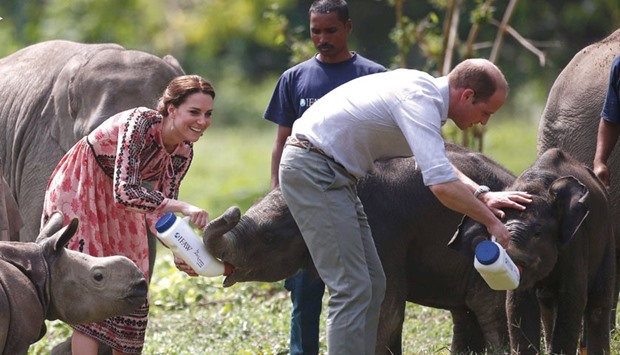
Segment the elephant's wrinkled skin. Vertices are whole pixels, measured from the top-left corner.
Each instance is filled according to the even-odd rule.
[[[20,231],[19,240],[24,241],[34,241],[39,231],[45,189],[49,178],[57,163],[72,145],[113,114],[137,106],[154,107],[157,99],[171,79],[184,73],[176,59],[168,55],[162,59],[147,53],[127,49],[115,44],[85,44],[56,40],[33,45],[0,59],[0,158],[5,177],[19,206],[25,225]]]
[[[495,348],[507,345],[507,329],[504,302],[506,293],[491,290],[473,267],[473,258],[467,258],[446,246],[463,216],[444,207],[423,184],[420,171],[415,169],[415,159],[396,158],[378,163],[376,173],[361,180],[358,185],[358,193],[364,205],[387,279],[387,289],[381,313],[377,346],[377,354],[401,354],[401,337],[406,301],[451,310],[454,322],[453,353],[460,353],[467,350],[482,351],[487,346]],[[237,282],[256,281],[270,282],[284,279],[292,275],[300,268],[314,268],[307,249],[279,189],[275,189],[249,209],[241,218],[239,208],[233,207],[208,225],[203,238],[207,249],[217,257],[233,265],[235,271],[224,280],[224,286],[231,286]],[[448,156],[455,165],[474,180],[489,186],[494,190],[500,190],[515,179],[510,172],[483,156],[453,145],[448,145]]]
[[[527,170],[522,173],[508,189],[526,191],[533,195],[533,201],[525,211],[507,210],[504,222],[512,237],[507,251],[515,263],[522,267],[520,286],[507,294],[507,307],[512,353],[527,354],[540,354],[541,320],[543,324],[546,353],[559,354],[576,354],[583,317],[589,355],[610,353],[610,315],[613,302],[616,248],[613,236],[606,190],[590,169],[564,152],[555,148],[547,151]],[[460,248],[473,255],[471,247],[489,236],[484,226],[466,218],[455,239],[465,244]]]
[[[132,261],[125,257],[117,256],[97,258],[64,248],[77,229],[78,222],[75,218],[69,225],[63,226],[63,216],[59,213],[55,213],[44,227],[36,242],[0,242],[0,353],[5,354],[25,353],[28,349],[29,345],[39,340],[46,332],[45,320],[61,320],[67,323],[81,323],[98,321],[114,316],[131,312],[146,301],[147,285],[144,275]]]
[[[620,54],[620,28],[606,38],[579,51],[562,71],[552,87],[539,123],[537,148],[539,156],[550,148],[556,147],[561,149],[592,168],[596,146],[598,127],[608,85],[610,65],[616,55]],[[610,184],[609,197],[616,247],[620,248],[620,150],[617,146],[610,156],[608,162],[610,173]],[[620,260],[616,260],[616,272],[617,276],[614,309],[615,310],[620,290]],[[620,249],[615,254],[620,258]],[[615,315],[611,319],[615,324]]]

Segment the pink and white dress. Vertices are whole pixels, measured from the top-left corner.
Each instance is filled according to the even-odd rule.
[[[164,214],[160,211],[170,199],[177,199],[180,184],[190,165],[193,155],[193,148],[190,142],[180,143],[172,153],[168,153],[164,147],[161,136],[163,117],[156,111],[142,107],[115,114],[70,149],[56,167],[48,183],[42,217],[42,226],[54,211],[62,211],[66,224],[73,218],[79,218],[79,226],[76,234],[69,242],[68,248],[96,256],[123,255],[134,261],[144,273],[148,281],[150,273],[147,234],[147,226],[154,232],[155,221]],[[148,301],[132,314],[112,318],[96,323],[72,325],[74,329],[93,337],[117,350],[127,353],[141,353],[147,323],[149,306]]]

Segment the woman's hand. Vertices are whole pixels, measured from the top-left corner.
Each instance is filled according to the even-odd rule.
[[[174,258],[174,262],[177,269],[184,272],[190,276],[194,277],[199,275],[183,260],[182,259],[175,256]]]
[[[209,216],[208,212],[198,207],[192,205],[186,202],[186,207],[181,211],[185,216],[189,216],[192,223],[197,227],[202,230],[205,228],[209,221]]]

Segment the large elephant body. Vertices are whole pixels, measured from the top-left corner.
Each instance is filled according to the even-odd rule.
[[[507,344],[507,330],[505,308],[505,292],[491,290],[473,267],[473,258],[468,258],[447,247],[463,216],[443,206],[423,183],[421,174],[413,158],[397,158],[378,162],[376,172],[359,181],[358,194],[365,208],[374,239],[387,279],[387,288],[381,312],[377,346],[377,354],[401,354],[401,337],[406,301],[428,306],[450,310],[454,320],[453,354],[472,351],[481,352],[486,348],[499,348]],[[213,255],[233,265],[234,271],[224,281],[224,286],[231,286],[237,282],[256,281],[274,282],[292,276],[299,268],[313,268],[308,251],[279,189],[275,189],[249,209],[241,218],[239,208],[231,207],[220,217],[212,221],[205,230],[204,241],[207,248]],[[459,169],[476,181],[489,186],[494,190],[500,190],[512,182],[515,176],[484,156],[454,145],[448,145],[448,157]]]
[[[59,40],[53,40],[29,46],[0,60],[0,159],[6,180],[18,205],[25,224],[19,235],[20,241],[34,241],[38,234],[45,191],[48,180],[56,165],[72,145],[113,114],[137,106],[155,107],[157,99],[171,80],[184,72],[178,62],[171,56],[161,58],[139,51],[126,49],[116,44],[85,44]]]
[[[516,354],[577,354],[580,333],[583,320],[587,343],[587,354],[610,354],[610,320],[614,294],[616,247],[613,235],[606,189],[590,169],[561,150],[554,148],[548,150],[528,169],[522,173],[508,189],[526,191],[533,195],[532,202],[525,211],[506,210],[505,224],[512,236],[507,252],[516,264],[522,268],[520,284],[517,289],[508,292],[507,309],[512,352]],[[464,241],[469,256],[474,255],[471,247],[479,241],[490,237],[484,225],[466,219],[460,229],[456,239]],[[541,349],[542,329],[544,334],[546,349]]]

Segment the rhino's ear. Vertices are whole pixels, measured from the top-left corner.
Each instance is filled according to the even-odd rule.
[[[180,64],[178,60],[173,56],[169,54],[163,57],[162,60],[172,67],[177,71],[182,74],[186,74],[185,73]]]
[[[36,242],[38,243],[50,237],[60,230],[63,226],[64,222],[64,215],[58,211],[54,211],[49,217],[45,223],[44,227],[41,230],[38,237],[36,238]]]
[[[568,243],[575,234],[589,213],[589,209],[587,204],[589,192],[586,186],[573,176],[568,176],[559,178],[553,182],[549,189],[551,194],[554,198],[556,208],[560,216],[560,236],[559,241],[561,245]]]
[[[54,248],[55,251],[59,250],[65,247],[69,241],[75,234],[78,228],[79,222],[77,218],[73,218],[69,224],[63,229],[61,234],[56,241]]]

